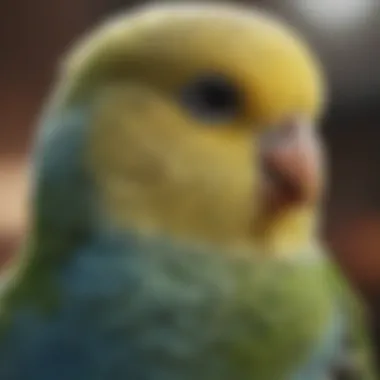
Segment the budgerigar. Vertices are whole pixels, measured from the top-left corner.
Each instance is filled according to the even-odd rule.
[[[179,4],[148,6],[113,18],[79,41],[61,63],[56,87],[43,115],[34,158],[31,225],[23,250],[4,276],[0,308],[0,380],[322,380],[331,372],[340,355],[343,339],[351,329],[351,317],[339,292],[344,280],[336,281],[316,234],[319,198],[324,186],[317,127],[325,100],[325,86],[322,71],[313,53],[297,32],[275,17],[254,10],[225,5]],[[363,372],[360,380],[372,378]]]

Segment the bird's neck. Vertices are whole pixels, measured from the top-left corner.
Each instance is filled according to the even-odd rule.
[[[81,284],[87,287],[87,297],[94,297],[100,286],[102,281],[97,281],[103,270],[106,277],[112,282],[123,263],[125,264],[128,260],[127,254],[135,252],[132,248],[133,240],[128,237],[112,236],[108,234],[92,234],[78,240],[76,236],[65,236],[66,239],[62,239],[50,241],[45,235],[41,236],[36,240],[29,239],[25,247],[14,258],[2,277],[1,290],[0,296],[4,310],[15,310],[23,308],[27,305],[44,313],[53,311],[61,301],[70,286],[76,287],[70,284]]]
[[[226,252],[214,252],[207,249],[203,250],[198,247],[182,245],[163,238],[147,239],[143,236],[135,233],[103,230],[92,235],[77,245],[63,247],[66,251],[61,253],[62,247],[55,246],[60,252],[49,251],[49,247],[42,244],[30,245],[24,256],[16,265],[16,273],[10,273],[10,279],[3,295],[5,303],[1,303],[9,310],[16,310],[27,302],[43,312],[50,311],[60,304],[63,296],[71,299],[73,294],[83,296],[80,308],[85,308],[88,299],[97,299],[102,295],[108,298],[118,298],[131,290],[131,279],[140,284],[144,283],[147,279],[161,281],[174,276],[183,287],[181,274],[185,273],[185,278],[191,274],[192,282],[197,283],[201,272],[207,279],[210,275],[219,286],[229,277],[234,281],[241,276],[239,271],[243,270],[249,278],[256,265],[253,258],[242,257]],[[306,262],[310,262],[308,254],[304,252]],[[268,263],[277,262],[270,259]],[[317,263],[321,258],[317,255]]]

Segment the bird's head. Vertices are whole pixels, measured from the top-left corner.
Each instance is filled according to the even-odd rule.
[[[57,100],[60,108],[73,109],[79,104],[90,104],[86,121],[86,130],[80,150],[86,175],[93,185],[97,206],[107,223],[148,235],[168,236],[178,240],[191,241],[236,249],[249,249],[257,245],[270,254],[288,254],[300,248],[313,237],[314,213],[323,185],[321,158],[317,126],[324,104],[324,86],[320,67],[310,50],[296,32],[276,19],[253,10],[224,5],[171,5],[144,8],[112,20],[91,33],[76,45],[64,63]],[[64,148],[65,139],[56,139],[56,144]],[[75,190],[69,187],[64,191],[75,196]],[[78,131],[72,128],[71,141]]]

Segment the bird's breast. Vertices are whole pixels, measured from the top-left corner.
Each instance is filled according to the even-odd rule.
[[[311,354],[328,327],[332,314],[332,301],[327,290],[319,284],[321,274],[316,265],[291,265],[265,262],[254,265],[244,259],[233,259],[224,255],[196,253],[186,249],[175,249],[168,244],[146,245],[141,241],[132,243],[96,243],[73,256],[77,258],[62,271],[57,280],[62,290],[59,310],[53,315],[41,315],[30,307],[18,311],[7,341],[7,349],[0,348],[1,357],[0,376],[11,370],[12,359],[23,360],[24,366],[13,367],[16,372],[15,380],[29,379],[28,373],[37,373],[40,380],[55,379],[124,379],[129,377],[137,379],[230,379],[236,376],[241,379],[259,378],[278,380],[280,375],[291,373]]]

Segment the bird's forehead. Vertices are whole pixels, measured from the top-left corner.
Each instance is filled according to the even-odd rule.
[[[120,19],[119,27],[120,35],[124,35],[132,45],[138,46],[140,51],[153,49],[154,53],[160,55],[171,54],[185,55],[189,61],[204,57],[206,59],[216,52],[220,60],[232,58],[240,51],[249,56],[252,51],[258,55],[262,49],[266,52],[274,49],[279,52],[290,49],[293,54],[295,50],[305,50],[304,44],[300,41],[300,37],[288,27],[281,22],[258,11],[250,11],[244,12],[239,8],[204,6],[179,6],[150,11],[134,17]],[[190,53],[198,51],[197,55],[191,56]],[[155,44],[160,51],[154,50]],[[115,23],[115,32],[119,28]]]
[[[240,61],[241,66],[245,63],[252,65],[251,59],[270,58],[271,54],[275,54],[279,57],[287,55],[292,56],[296,59],[298,55],[305,53],[306,48],[297,35],[281,22],[257,11],[243,11],[242,9],[229,6],[197,5],[158,6],[140,10],[134,13],[121,15],[111,20],[78,44],[78,49],[73,49],[72,60],[85,66],[89,63],[94,62],[101,57],[119,56],[132,57],[144,59],[148,57],[158,59],[170,58],[170,60],[182,59],[186,60],[188,66],[197,62],[211,61],[215,64],[225,62],[230,65],[240,58],[247,58]],[[81,59],[74,59],[79,55]]]
[[[159,86],[173,86],[180,85],[195,76],[211,71],[227,75],[237,82],[243,83],[247,89],[266,93],[261,97],[271,99],[273,92],[282,92],[284,98],[306,98],[307,103],[318,103],[320,95],[321,76],[315,58],[301,38],[290,28],[274,18],[260,12],[227,6],[205,5],[177,5],[175,6],[157,6],[126,15],[121,15],[111,20],[88,38],[81,42],[69,57],[69,73],[75,83],[76,77],[82,83],[97,77],[118,75],[159,82]]]

